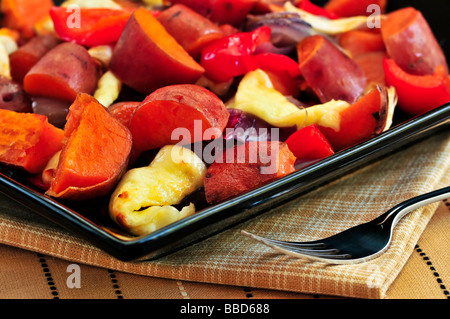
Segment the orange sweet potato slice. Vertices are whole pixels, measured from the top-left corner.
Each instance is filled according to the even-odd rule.
[[[111,71],[124,83],[135,90],[143,94],[147,95],[159,88],[169,85],[187,83],[195,83],[205,71],[203,67],[194,60],[186,51],[165,29],[162,25],[150,12],[143,8],[140,8],[135,11],[128,21],[117,44],[114,49],[110,65]]]
[[[162,147],[166,145],[173,145],[184,141],[187,144],[198,142],[205,139],[216,138],[220,137],[228,122],[229,114],[223,102],[212,92],[198,85],[184,84],[162,87],[149,95],[137,109],[134,114],[131,123],[131,130],[133,137],[133,146],[135,151],[139,153],[145,151]],[[214,137],[205,137],[205,131],[210,129],[215,131]],[[186,132],[186,136],[177,136],[176,131],[178,128],[180,133]]]
[[[24,78],[24,88],[27,93],[33,96],[41,96],[54,98],[73,102],[78,93],[82,93],[93,94],[97,86],[97,82],[101,75],[101,71],[100,64],[93,58],[89,54],[86,48],[80,45],[73,43],[65,42],[58,45],[52,49],[39,60],[30,70]]]
[[[19,113],[8,110],[0,109],[0,162],[20,168],[32,174],[40,173],[44,168],[52,156],[62,148],[62,143],[64,135],[63,131],[48,123],[48,119],[44,116],[36,114],[26,113]]]
[[[211,204],[216,204],[254,189],[276,179],[284,176],[295,171],[294,165],[296,158],[289,149],[286,143],[278,142],[250,142],[231,149],[227,149],[209,168],[206,174],[204,183],[206,200]]]
[[[128,165],[132,142],[131,134],[128,129],[110,114],[99,102],[89,95],[85,94],[80,94],[71,106],[65,131],[65,139],[59,162],[53,179],[47,194],[54,197],[74,201],[87,199],[106,195],[112,190]]]
[[[30,38],[35,35],[34,28],[35,24],[46,16],[53,5],[53,0],[3,0],[1,3],[1,10],[4,16],[3,25],[9,28],[17,30],[26,38]]]

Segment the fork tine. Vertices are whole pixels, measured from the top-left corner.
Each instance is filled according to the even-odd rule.
[[[277,240],[259,236],[252,233],[250,233],[244,230],[241,230],[241,234],[245,235],[254,239],[256,237],[272,243],[272,244],[281,245],[289,245],[290,247],[294,247],[314,250],[325,249],[329,247],[324,243],[319,241],[305,242],[292,242]]]
[[[327,252],[331,253],[336,252],[336,250],[328,247],[325,243],[319,242],[292,242],[277,240],[259,236],[248,232],[241,229],[241,233],[246,236],[255,239],[259,241],[263,241],[268,243],[289,249],[294,249],[300,251],[304,250],[307,251],[320,251],[325,253]]]
[[[268,241],[269,241],[274,244],[279,245],[288,246],[294,248],[302,249],[315,250],[324,250],[328,248],[328,247],[325,243],[319,242],[310,242],[312,243],[304,242],[293,242],[283,241],[266,238],[263,238]]]
[[[334,248],[328,248],[327,244],[322,243],[318,243],[312,244],[303,243],[289,242],[260,237],[253,234],[253,236],[258,237],[262,240],[273,245],[299,252],[306,252],[304,253],[310,252],[315,254],[326,255],[339,253],[339,250]]]
[[[351,255],[347,254],[339,254],[339,250],[335,249],[311,249],[295,247],[292,246],[291,243],[268,239],[267,238],[261,237],[243,230],[240,230],[242,234],[253,239],[282,253],[296,257],[302,257],[314,260],[324,261],[332,259],[341,260],[345,260],[351,258]]]

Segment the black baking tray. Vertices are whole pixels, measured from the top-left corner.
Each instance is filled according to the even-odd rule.
[[[223,203],[202,209],[194,215],[167,226],[148,235],[140,237],[128,235],[112,224],[105,211],[104,199],[73,205],[59,202],[30,187],[20,175],[4,168],[0,170],[0,192],[31,210],[82,238],[116,258],[125,261],[152,260],[171,253],[259,215],[272,208],[287,202],[333,180],[385,156],[390,155],[407,146],[440,132],[449,133],[450,121],[450,102],[425,114],[406,120],[400,115],[395,120],[395,124],[391,129],[368,141],[345,150],[257,189]],[[432,5],[426,1],[408,1],[408,5],[413,6],[422,11],[429,22],[448,57],[448,42],[450,35],[445,16],[450,10],[443,10],[449,6],[446,0],[434,1]],[[389,9],[395,9],[404,6],[404,1],[390,1]]]

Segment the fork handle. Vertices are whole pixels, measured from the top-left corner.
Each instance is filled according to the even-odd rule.
[[[426,205],[439,201],[443,200],[450,197],[450,186],[448,186],[443,188],[409,199],[395,206],[382,215],[372,221],[377,224],[383,224],[394,226],[407,214],[412,211]]]

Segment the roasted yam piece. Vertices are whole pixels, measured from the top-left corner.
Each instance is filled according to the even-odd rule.
[[[65,100],[73,102],[79,93],[93,94],[97,86],[98,79],[101,75],[101,71],[100,64],[90,56],[86,48],[74,43],[65,42],[55,47],[42,57],[36,65],[34,65],[24,78],[24,88],[27,93],[33,96],[42,96]]]
[[[50,158],[62,148],[62,143],[64,135],[63,131],[48,123],[47,117],[41,115],[28,113],[20,113],[8,110],[0,109],[0,162],[15,167],[20,168],[31,174],[38,174],[43,170]]]
[[[23,83],[24,78],[33,66],[47,53],[61,42],[59,39],[54,36],[50,35],[40,35],[42,36],[37,36],[31,39],[25,45],[21,46],[14,52],[10,55],[11,75],[13,79],[19,83]]]
[[[443,66],[448,75],[448,65],[445,56],[430,27],[421,12],[411,7],[407,7],[388,14],[386,20],[382,22],[382,26],[381,30],[388,54],[405,72],[417,75],[431,75],[439,65]]]
[[[175,4],[167,9],[157,16],[158,20],[164,27],[189,54],[195,58],[200,58],[201,49],[209,43],[225,36],[225,32],[215,23],[186,6],[182,4]]]
[[[214,94],[208,90],[198,85],[182,84],[169,86],[159,89],[149,95],[135,111],[131,121],[131,130],[133,137],[133,147],[135,152],[138,153],[149,150],[160,148],[166,145],[172,145],[180,143],[189,144],[196,142],[218,138],[220,137],[228,122],[229,114],[223,102]]]
[[[114,49],[110,65],[111,71],[122,81],[128,86],[141,93],[147,95],[159,88],[169,85],[187,83],[195,83],[204,72],[204,68],[197,63],[186,51],[165,29],[162,25],[150,12],[143,8],[140,8],[135,11],[127,23],[117,44]]]
[[[296,158],[285,143],[279,142],[250,142],[230,149],[226,149],[222,154],[217,155],[215,162],[211,164],[206,174],[204,186],[207,201],[211,204],[216,204],[235,196],[243,194],[276,179],[284,176],[295,171],[294,165]]]
[[[366,85],[366,77],[364,72],[355,61],[346,55],[329,40],[320,35],[315,35],[306,38],[299,43],[297,47],[298,57],[301,73],[307,84],[315,93],[323,104],[331,100],[342,100],[352,104],[362,95]]]
[[[93,97],[86,94],[80,94],[70,108],[68,119],[65,129],[65,139],[58,165],[55,172],[55,176],[46,194],[54,197],[74,201],[83,200],[107,195],[115,186],[122,175],[128,167],[132,144],[132,138],[128,129],[117,120],[97,101]]]

